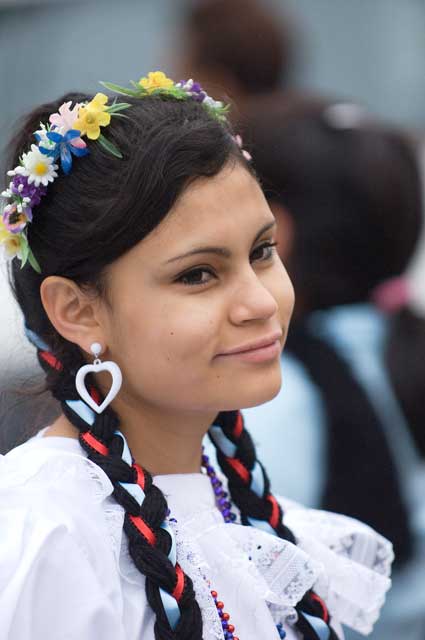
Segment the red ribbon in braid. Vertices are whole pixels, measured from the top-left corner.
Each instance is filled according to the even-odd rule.
[[[241,435],[244,428],[242,416],[240,412],[238,412],[233,430],[233,436],[236,440],[239,439]]]
[[[324,622],[328,623],[329,619],[329,613],[325,603],[324,602],[316,593],[312,591],[311,594],[312,599],[318,602],[320,605],[322,609],[323,613],[323,618]]]
[[[101,401],[101,397],[98,391],[95,387],[91,386],[89,392],[90,390],[90,395],[95,402],[99,405],[100,405]]]
[[[274,530],[278,527],[280,518],[280,510],[279,505],[275,497],[271,494],[269,494],[266,499],[272,506],[272,511],[271,515],[269,519],[269,523]]]
[[[136,483],[140,486],[143,491],[145,490],[145,475],[143,469],[137,463],[133,463],[132,466],[134,470],[135,468],[136,474]]]
[[[105,445],[89,431],[80,434],[80,438],[88,445],[98,453],[106,457],[109,453],[109,448]]]
[[[156,542],[156,535],[145,521],[139,516],[135,516],[129,515],[129,519],[138,530],[145,538],[151,546],[155,546]]]
[[[235,458],[226,457],[226,461],[244,482],[248,484],[250,480],[250,472],[245,466],[239,459]]]
[[[46,351],[41,351],[40,349],[39,353],[40,357],[52,368],[56,370],[60,371],[64,368],[63,367],[62,363],[50,352]]]
[[[179,602],[183,593],[185,584],[185,575],[183,571],[177,562],[175,566],[176,576],[176,586],[171,594],[177,602]]]

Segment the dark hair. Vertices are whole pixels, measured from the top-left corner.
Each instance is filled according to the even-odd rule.
[[[214,176],[230,162],[238,162],[249,169],[228,125],[211,116],[203,106],[190,100],[182,101],[167,97],[152,96],[139,100],[128,99],[131,104],[125,118],[114,121],[108,128],[108,136],[123,154],[123,160],[112,157],[97,145],[89,142],[90,156],[76,162],[71,174],[56,179],[34,214],[34,221],[28,228],[29,244],[41,266],[42,274],[38,274],[28,266],[21,268],[17,260],[12,262],[11,279],[14,292],[24,314],[27,328],[37,336],[39,362],[47,375],[47,385],[69,420],[80,432],[79,440],[89,457],[106,472],[114,487],[114,497],[125,510],[124,528],[129,540],[129,552],[136,566],[145,577],[148,602],[156,614],[155,633],[156,640],[183,639],[201,640],[202,620],[190,578],[186,575],[178,604],[182,615],[174,632],[171,628],[161,602],[160,589],[172,594],[182,574],[168,559],[171,542],[170,534],[160,527],[167,514],[167,501],[146,470],[139,471],[122,460],[123,442],[117,433],[119,418],[111,408],[96,416],[93,424],[89,426],[68,401],[78,400],[74,377],[84,358],[79,348],[62,338],[51,324],[42,306],[39,290],[43,278],[54,274],[69,278],[83,287],[89,287],[101,296],[108,292],[104,276],[105,268],[143,239],[163,220],[187,185],[198,178]],[[246,523],[248,515],[265,520],[273,519],[275,534],[294,540],[291,532],[281,523],[282,511],[276,502],[271,503],[268,481],[264,471],[264,494],[259,498],[229,467],[228,461],[219,455],[220,464],[229,478],[230,489]],[[88,96],[69,93],[56,102],[44,105],[30,115],[16,139],[12,165],[28,146],[33,130],[65,101],[86,101]],[[237,456],[249,476],[255,462],[255,450],[245,429],[232,433],[237,414],[230,413],[219,417],[219,423],[237,445]],[[146,497],[141,506],[119,483],[138,482],[140,472]],[[302,611],[323,617],[327,614],[320,601],[307,594],[302,603]],[[312,640],[318,638],[300,613],[299,628]],[[150,540],[134,525],[134,517],[141,518],[153,535]],[[98,394],[93,380],[89,382],[92,394]]]
[[[369,301],[375,287],[386,280],[403,273],[415,249],[422,223],[421,181],[413,143],[402,131],[379,122],[355,105],[351,105],[351,123],[335,101],[312,96],[273,97],[252,104],[248,116],[254,161],[268,198],[283,206],[294,224],[294,242],[287,261],[288,270],[301,303],[289,334],[287,348],[299,358],[322,393],[327,414],[328,472],[322,503],[324,507],[360,518],[378,529],[393,542],[399,563],[410,556],[412,541],[405,501],[381,422],[365,392],[356,380],[354,374],[329,343],[312,332],[308,320],[311,312],[336,306]],[[415,438],[425,454],[423,389],[425,341],[425,325],[406,308],[388,318],[391,328],[386,347],[386,363],[395,391]]]
[[[195,65],[224,71],[234,77],[242,89],[248,94],[259,94],[275,89],[286,82],[291,68],[293,55],[293,45],[288,24],[261,3],[254,0],[207,0],[189,8],[186,15],[186,23],[194,43],[193,52]]]

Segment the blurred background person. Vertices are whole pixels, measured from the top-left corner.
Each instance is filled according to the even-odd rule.
[[[295,21],[285,14],[281,5],[280,11],[275,11],[271,5],[263,0],[197,0],[188,3],[183,13],[182,28],[181,62],[177,72],[183,77],[196,77],[207,91],[213,88],[221,93],[222,98],[230,97],[237,107],[234,114],[235,119],[239,109],[242,113],[246,102],[252,97],[280,89],[286,90],[293,81],[293,69],[297,46]]]
[[[247,426],[257,443],[276,489],[309,505],[344,513],[364,520],[393,541],[398,569],[381,620],[371,638],[383,640],[423,640],[425,636],[425,322],[411,310],[409,284],[404,274],[418,241],[423,218],[420,174],[413,144],[400,131],[373,119],[358,105],[311,97],[286,98],[270,96],[251,105],[249,116],[252,158],[278,223],[278,250],[292,280],[296,294],[295,310],[282,363],[283,386],[275,400],[245,412]],[[292,442],[285,451],[282,442]]]

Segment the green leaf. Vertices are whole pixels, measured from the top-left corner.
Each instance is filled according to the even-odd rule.
[[[178,87],[174,87],[173,89],[173,93],[174,97],[184,100],[189,98],[189,97],[186,92],[182,89]]]
[[[230,111],[230,105],[224,105],[219,107],[215,106],[205,105],[204,106],[209,112],[209,113],[220,121],[224,122],[227,120],[229,109]]]
[[[141,92],[138,89],[137,91],[129,88],[123,87],[114,83],[106,82],[101,81],[100,84],[106,88],[116,93],[133,97],[140,97]]]
[[[37,273],[41,273],[41,269],[39,264],[34,255],[31,249],[29,247],[28,260],[31,266]]]
[[[117,112],[122,111],[132,106],[128,103],[115,103],[115,102],[105,110],[109,113],[113,114]]]
[[[148,94],[148,92],[143,86],[136,82],[132,80],[131,79],[130,83],[138,92],[139,96],[143,96]]]
[[[20,242],[21,248],[21,269],[24,267],[28,259],[30,250],[26,237],[22,233],[20,240],[22,241]]]
[[[106,139],[103,135],[104,134],[100,134],[97,140],[105,150],[112,154],[114,156],[121,159],[123,157],[121,153],[117,147],[110,141]]]
[[[187,94],[180,89],[176,87],[172,86],[173,87],[159,87],[155,89],[151,90],[150,95],[160,95],[166,97],[173,97],[181,99],[181,98],[186,99],[188,98]]]

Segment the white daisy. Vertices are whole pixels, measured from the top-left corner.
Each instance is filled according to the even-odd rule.
[[[34,143],[31,147],[31,151],[23,155],[22,160],[22,166],[15,169],[17,173],[28,176],[28,183],[33,183],[37,187],[41,184],[46,187],[50,181],[52,183],[57,176],[56,170],[58,169],[58,165],[54,164],[54,159],[41,153],[41,152]]]

